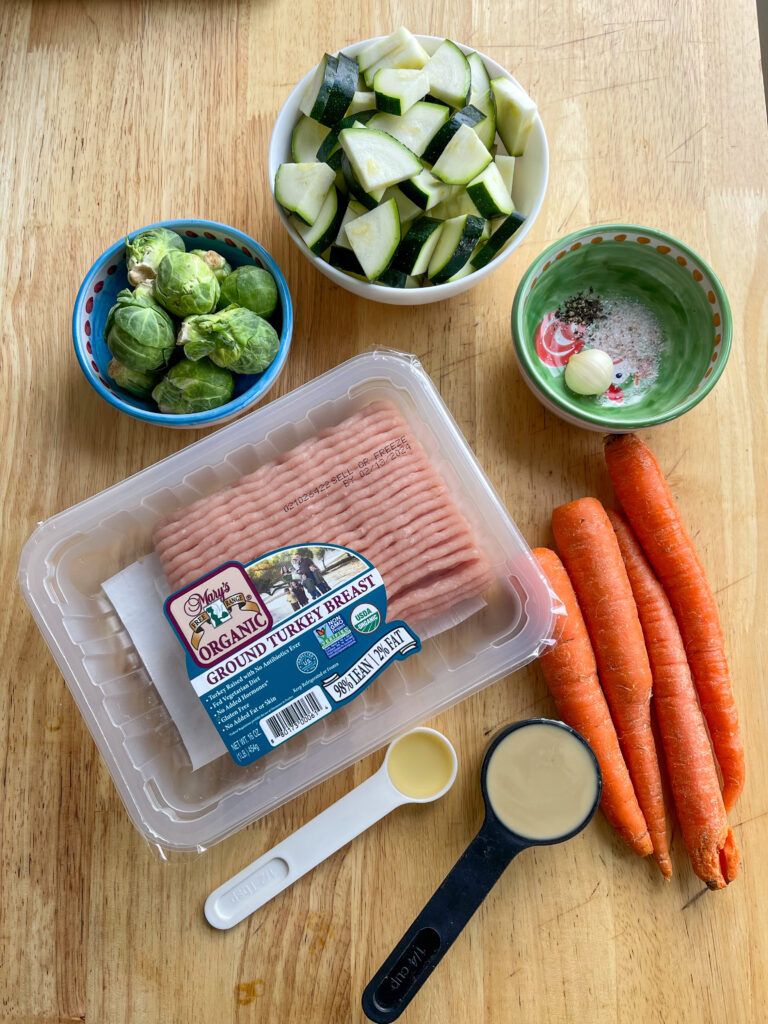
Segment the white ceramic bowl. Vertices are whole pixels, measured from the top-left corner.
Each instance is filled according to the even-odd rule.
[[[473,287],[500,265],[524,239],[539,214],[547,186],[549,163],[547,139],[541,119],[537,115],[523,156],[516,160],[513,194],[516,209],[527,218],[514,236],[512,242],[484,267],[455,282],[417,288],[400,289],[361,281],[338,270],[310,252],[292,225],[287,215],[274,197],[274,182],[279,164],[291,160],[291,134],[300,115],[299,106],[310,77],[314,71],[312,67],[293,89],[280,110],[271,135],[268,158],[268,168],[270,187],[277,211],[290,236],[306,258],[324,275],[342,287],[362,297],[385,303],[399,305],[421,305],[450,298]],[[503,76],[520,85],[509,72],[483,53],[477,50],[491,78]],[[443,37],[416,35],[417,39],[430,55],[441,44]],[[343,47],[343,52],[350,57],[355,56],[375,40],[369,39]],[[474,50],[458,42],[459,47],[468,54]]]

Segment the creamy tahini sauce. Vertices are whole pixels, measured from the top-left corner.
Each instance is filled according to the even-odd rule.
[[[505,826],[522,837],[534,840],[551,840],[572,832],[587,818],[594,804],[599,778],[587,747],[568,730],[544,722],[522,727],[508,734],[493,751],[487,768],[486,789],[494,813]]]
[[[453,759],[450,749],[442,738],[431,732],[414,731],[400,738],[392,747],[388,755],[387,770],[391,781],[400,792],[413,799],[422,799],[436,795],[450,782],[453,771]]]

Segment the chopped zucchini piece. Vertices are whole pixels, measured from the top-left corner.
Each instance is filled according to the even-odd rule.
[[[439,239],[443,225],[442,221],[422,216],[412,224],[402,239],[392,260],[392,267],[405,273],[415,276],[426,272],[431,258]]]
[[[374,91],[377,108],[385,113],[398,116],[405,114],[414,104],[423,99],[429,90],[429,80],[424,70],[383,68],[376,73],[374,80]]]
[[[378,113],[368,122],[368,126],[385,132],[399,141],[420,158],[435,135],[448,120],[450,115],[450,109],[444,105],[423,101],[415,103],[404,115],[398,117],[390,114]]]
[[[421,69],[428,63],[429,55],[412,35],[397,47],[364,71],[364,80],[367,87],[372,88],[376,73],[383,68],[400,69]]]
[[[512,156],[522,156],[537,112],[537,106],[519,85],[505,78],[495,78],[491,83],[496,109],[497,129],[508,154]]]
[[[345,152],[341,150],[341,169],[349,195],[360,203],[367,209],[372,209],[376,207],[383,196],[386,189],[382,187],[369,193],[363,188],[357,178]]]
[[[294,128],[291,138],[291,156],[294,163],[310,163],[318,160],[322,162],[326,158],[319,155],[319,150],[330,133],[330,129],[309,117],[302,114]]]
[[[491,155],[471,127],[462,124],[431,169],[434,176],[449,184],[466,184],[478,175],[492,160]]]
[[[349,242],[368,280],[378,278],[388,266],[398,246],[401,236],[401,228],[396,204],[393,199],[381,204],[371,211],[349,223],[346,229]]]
[[[428,277],[435,284],[444,283],[461,270],[469,260],[484,228],[484,220],[470,215],[465,215],[445,221],[436,247],[430,261],[428,269]]]
[[[357,258],[351,248],[343,247],[336,245],[331,245],[328,256],[328,264],[350,275],[365,279],[365,275],[361,266]]]
[[[475,107],[470,104],[460,110],[456,111],[437,133],[426,148],[424,154],[424,161],[434,164],[453,137],[463,124],[473,128],[484,120],[485,115]]]
[[[368,193],[377,188],[385,188],[418,174],[422,167],[421,162],[417,156],[400,142],[384,132],[364,127],[343,130],[339,136],[339,141],[347,156],[356,178]]]
[[[309,84],[308,88],[300,105],[301,112],[324,125],[332,127],[343,117],[353,99],[358,79],[358,62],[341,54],[337,57],[325,54]]]
[[[494,156],[494,162],[497,166],[508,191],[511,197],[513,187],[515,163],[515,157],[502,154]]]
[[[275,180],[275,198],[286,209],[297,214],[308,225],[314,224],[326,199],[329,190],[335,179],[335,171],[325,163],[282,163],[278,168]]]
[[[489,218],[512,213],[514,208],[510,193],[507,189],[506,184],[496,163],[491,161],[479,175],[467,184],[466,192],[484,218]]]
[[[390,35],[374,41],[363,51],[358,56],[358,61],[361,73],[366,71],[369,67],[378,62],[389,53],[396,49],[403,44],[414,38],[407,28],[401,26]]]
[[[314,254],[319,255],[325,251],[335,239],[342,219],[345,203],[335,187],[331,186],[321,209],[313,225],[309,226],[297,220],[295,227],[307,246]]]
[[[459,108],[465,106],[469,98],[471,83],[471,75],[470,66],[466,57],[456,44],[446,39],[437,49],[426,65],[430,86],[429,91],[431,95],[453,107]]]
[[[431,172],[425,169],[416,175],[399,183],[399,187],[403,194],[421,209],[426,211],[435,206],[450,195],[450,186],[443,183],[433,176]]]
[[[497,227],[488,240],[477,253],[473,254],[471,261],[476,270],[485,266],[509,244],[517,231],[524,222],[525,218],[517,212],[513,212]]]
[[[358,113],[362,113],[368,111],[375,112],[376,108],[375,94],[371,91],[355,91],[352,101],[346,112],[345,117],[351,117]]]

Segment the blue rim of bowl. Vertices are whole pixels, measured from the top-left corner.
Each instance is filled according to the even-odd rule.
[[[283,274],[271,255],[254,239],[236,228],[216,221],[180,217],[158,222],[136,229],[140,231],[158,227],[173,228],[180,223],[220,231],[233,237],[252,250],[252,256],[262,261],[275,279],[281,304],[283,320],[278,355],[254,386],[256,393],[250,389],[225,405],[199,413],[176,415],[140,409],[119,397],[103,384],[86,359],[78,340],[78,320],[91,284],[102,266],[123,253],[125,245],[124,237],[113,244],[96,259],[85,276],[76,296],[72,319],[72,335],[76,356],[87,381],[97,393],[116,409],[144,422],[165,425],[203,427],[211,423],[216,424],[223,418],[233,418],[264,395],[273,385],[283,368],[288,356],[293,329],[293,309],[288,287]]]
[[[513,349],[523,375],[537,395],[544,395],[557,409],[556,416],[564,412],[586,423],[607,430],[616,429],[624,432],[656,426],[676,419],[692,409],[710,393],[724,371],[732,346],[732,313],[725,289],[708,263],[689,246],[670,234],[652,227],[621,222],[606,222],[586,226],[560,238],[541,252],[531,263],[518,284],[511,311],[511,328]],[[519,339],[523,301],[530,292],[529,282],[554,255],[585,236],[596,232],[629,233],[651,236],[664,244],[669,244],[687,255],[709,279],[722,313],[721,356],[714,371],[692,394],[665,413],[628,423],[612,421],[610,417],[584,410],[573,410],[562,405],[555,396],[542,387],[533,372],[531,356]],[[656,251],[649,246],[648,251]]]

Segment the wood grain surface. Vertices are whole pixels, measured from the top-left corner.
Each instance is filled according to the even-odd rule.
[[[747,753],[748,783],[732,817],[744,864],[738,881],[722,893],[708,893],[689,870],[677,827],[671,839],[675,876],[670,885],[620,845],[601,817],[574,842],[519,857],[402,1019],[408,1024],[445,1022],[764,1022],[768,1017],[768,771],[764,573],[768,567],[768,292],[767,138],[754,1],[575,0],[571,3],[367,3],[266,0],[206,3],[6,3],[0,6],[0,445],[1,570],[0,807],[0,1018],[11,1023],[167,1024],[215,1021],[326,1024],[363,1021],[359,996],[371,975],[463,849],[482,819],[477,771],[488,734],[507,721],[554,711],[536,664],[500,682],[434,720],[458,748],[462,770],[451,794],[436,806],[404,808],[336,855],[249,921],[228,933],[215,933],[202,919],[202,900],[212,888],[372,773],[381,757],[373,756],[200,856],[160,861],[135,830],[56,666],[24,604],[15,578],[20,548],[35,524],[187,445],[199,435],[139,424],[110,408],[86,385],[72,351],[69,320],[78,285],[96,255],[127,231],[167,216],[201,216],[236,225],[262,241],[285,271],[297,309],[292,353],[274,398],[373,344],[393,345],[420,357],[530,545],[549,543],[552,506],[585,494],[611,498],[598,435],[573,429],[546,412],[527,390],[510,354],[509,314],[516,284],[543,246],[578,226],[615,219],[656,226],[683,239],[709,261],[723,281],[734,312],[734,347],[727,370],[711,396],[687,416],[647,435],[675,491],[719,600]],[[353,297],[313,271],[283,230],[268,194],[266,155],[272,122],[293,84],[324,52],[401,25],[473,44],[513,71],[539,103],[551,149],[551,178],[543,211],[528,238],[499,271],[454,300],[425,307],[388,308]]]

